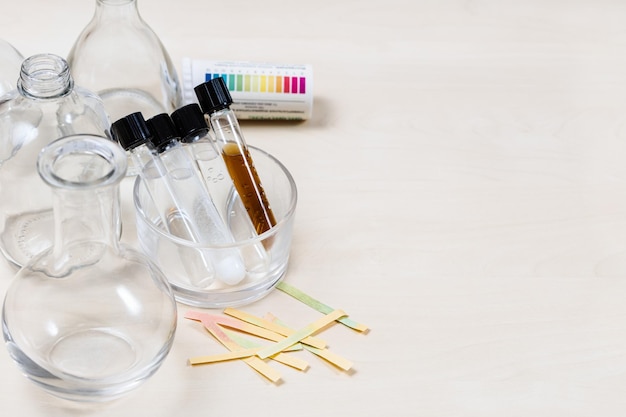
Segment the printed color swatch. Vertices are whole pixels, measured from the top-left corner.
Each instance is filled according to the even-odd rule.
[[[239,74],[211,73],[205,73],[205,82],[215,78],[222,77],[226,83],[230,91],[243,92],[282,93],[287,94],[306,94],[306,77],[271,75]]]

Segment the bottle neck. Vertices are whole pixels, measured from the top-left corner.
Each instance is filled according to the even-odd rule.
[[[56,141],[44,148],[38,162],[38,170],[41,177],[52,189],[55,228],[54,242],[50,262],[46,267],[53,276],[62,276],[79,267],[92,264],[100,259],[105,249],[110,248],[117,250],[119,233],[121,224],[119,185],[126,172],[126,153],[111,141],[103,137],[88,135],[75,135]]]
[[[139,15],[137,5],[137,0],[96,0],[96,7],[95,16],[101,20],[112,19],[124,19],[139,18]]]
[[[22,64],[17,86],[21,94],[27,97],[41,99],[57,98],[69,94],[73,88],[73,82],[67,62],[61,57],[51,54],[39,54],[27,58]]]

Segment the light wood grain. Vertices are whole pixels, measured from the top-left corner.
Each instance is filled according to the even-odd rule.
[[[375,1],[253,2],[238,0],[228,2],[140,0],[141,14],[159,35],[179,67],[183,57],[313,64],[314,72],[314,118],[304,123],[243,123],[246,141],[274,153],[292,172],[300,189],[292,256],[286,281],[369,325],[371,332],[365,336],[336,325],[322,335],[332,350],[354,362],[350,375],[306,355],[312,367],[305,373],[281,368],[284,384],[273,387],[238,361],[192,368],[185,361],[190,357],[224,352],[196,324],[181,319],[174,347],[162,368],[141,389],[113,404],[88,408],[57,402],[23,378],[6,353],[0,353],[0,414],[19,416],[297,416],[623,416],[626,412],[626,60],[626,6],[618,1]],[[27,55],[39,52],[67,53],[76,35],[91,17],[94,5],[84,0],[57,2],[26,0],[2,4],[0,35]],[[319,317],[317,313],[276,290],[265,299],[241,309],[260,316],[270,311],[297,329]],[[14,271],[1,264],[0,290],[3,295]],[[132,242],[132,218],[127,210],[124,238]]]

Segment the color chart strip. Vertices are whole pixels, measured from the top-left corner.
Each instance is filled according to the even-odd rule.
[[[231,108],[236,114],[238,119],[277,120],[305,120],[312,117],[314,83],[312,66],[308,64],[282,64],[247,62],[219,61],[201,60],[185,58],[183,62],[182,82],[184,99],[186,103],[197,102],[194,87],[218,77],[223,78],[229,90],[233,100]]]
[[[306,94],[306,78],[297,76],[267,75],[243,74],[205,73],[205,81],[220,77],[224,79],[228,88],[232,92],[251,92],[272,93],[295,94]]]

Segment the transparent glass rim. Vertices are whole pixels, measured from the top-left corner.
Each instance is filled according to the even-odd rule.
[[[62,137],[52,142],[41,150],[37,162],[38,171],[42,179],[53,188],[89,189],[119,184],[125,176],[127,165],[127,159],[126,154],[118,144],[105,137],[91,134],[78,134]],[[101,175],[91,180],[80,181],[70,180],[57,174],[56,169],[56,163],[63,158],[73,154],[88,155],[100,157],[109,165],[109,169]]]
[[[257,147],[247,145],[248,147],[253,152],[262,154],[278,166],[288,181],[291,193],[291,197],[286,211],[277,224],[267,231],[261,234],[245,240],[239,240],[230,244],[215,244],[197,243],[183,239],[171,234],[154,224],[147,216],[139,201],[139,188],[143,185],[139,175],[135,180],[133,191],[133,201],[136,212],[152,231],[161,237],[171,241],[177,244],[191,248],[204,249],[210,248],[217,249],[224,249],[236,247],[242,247],[259,242],[261,242],[276,234],[287,224],[288,224],[295,213],[297,202],[297,189],[295,181],[289,170],[279,160],[269,153]]]
[[[20,76],[17,81],[17,88],[23,94],[34,99],[45,99],[62,97],[67,95],[72,91],[74,84],[67,61],[58,55],[45,53],[30,56],[23,60],[20,71]]]

